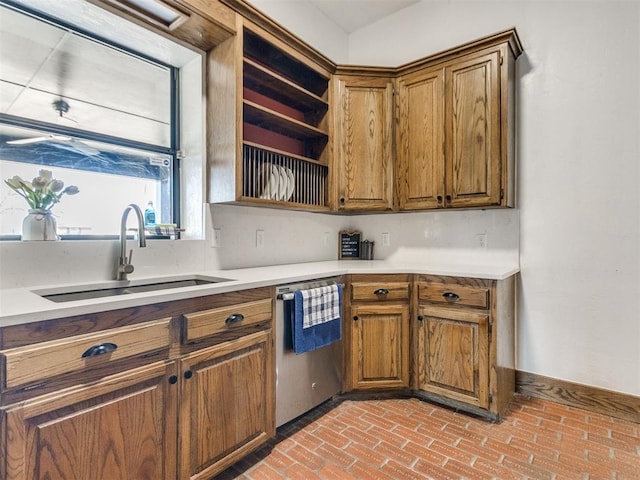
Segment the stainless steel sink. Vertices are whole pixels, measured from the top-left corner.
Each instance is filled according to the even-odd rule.
[[[180,277],[164,280],[149,280],[145,281],[141,280],[136,282],[128,281],[120,281],[107,285],[86,286],[68,287],[61,290],[55,289],[43,291],[34,291],[40,296],[56,303],[125,295],[130,294],[204,285],[213,284],[222,282],[231,281],[231,279],[203,276],[198,275],[189,277]]]

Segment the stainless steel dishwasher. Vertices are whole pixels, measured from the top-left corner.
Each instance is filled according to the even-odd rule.
[[[293,352],[290,318],[294,300],[286,300],[294,291],[307,289],[339,283],[339,276],[285,285],[277,287],[276,318],[275,334],[276,344],[276,428],[303,414],[340,392],[342,383],[342,340],[316,350],[298,355]]]

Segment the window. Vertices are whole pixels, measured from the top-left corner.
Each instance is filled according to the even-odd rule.
[[[60,235],[104,236],[118,234],[120,215],[128,203],[137,203],[143,210],[149,201],[154,202],[157,224],[179,224],[178,131],[178,69],[137,52],[111,43],[81,30],[6,2],[0,4],[0,103],[0,175],[3,180],[17,175],[30,182],[42,167],[52,171],[55,177],[79,188],[80,194],[66,197],[54,209]],[[28,210],[27,203],[2,182],[0,186],[0,236],[20,235],[22,221]]]

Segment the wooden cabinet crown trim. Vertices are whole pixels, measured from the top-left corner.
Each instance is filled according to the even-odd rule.
[[[506,42],[509,46],[514,58],[518,58],[523,53],[523,48],[517,32],[516,27],[512,28],[471,41],[460,45],[419,59],[396,67],[363,66],[341,65],[335,65],[335,74],[342,75],[355,75],[375,77],[398,77],[411,73],[416,70],[429,66],[449,61],[459,56],[463,55],[489,47]]]
[[[458,46],[434,54],[400,66],[396,68],[395,72],[398,76],[407,74],[417,69],[423,68],[426,66],[448,61],[456,57],[477,51],[488,47],[507,42],[514,57],[517,58],[522,54],[523,50],[516,28],[512,28],[471,41]]]

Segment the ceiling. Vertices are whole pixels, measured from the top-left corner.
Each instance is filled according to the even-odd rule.
[[[343,30],[347,33],[351,33],[359,29],[376,22],[386,16],[396,12],[420,1],[421,0],[307,0]]]
[[[133,55],[111,48],[66,29],[44,22],[2,6],[0,10],[0,71],[0,113],[9,115],[128,139],[168,147],[170,143],[170,73],[167,68],[147,62]],[[69,111],[57,112],[53,103],[64,99]]]

